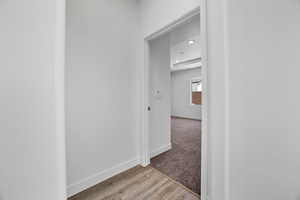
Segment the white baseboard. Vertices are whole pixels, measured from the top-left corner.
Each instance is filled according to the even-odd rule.
[[[177,118],[188,119],[201,121],[203,120],[200,118],[195,118],[183,116],[171,115],[171,117]]]
[[[107,179],[112,177],[127,170],[136,166],[140,164],[140,159],[138,158],[131,160],[117,165],[111,168],[100,172],[84,179],[76,183],[69,185],[67,188],[68,197],[70,197],[87,189],[93,186],[106,180]]]
[[[205,197],[206,196],[201,196],[201,200],[209,200],[207,196]]]
[[[153,151],[151,151],[150,156],[152,158],[159,155],[160,154],[165,152],[171,150],[172,147],[171,142],[170,144],[163,146]]]

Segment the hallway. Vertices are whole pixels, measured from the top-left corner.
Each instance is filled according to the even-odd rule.
[[[169,151],[162,154],[151,159],[151,166],[157,169],[171,178],[179,182],[190,189],[194,192],[200,194],[201,166],[201,121],[179,118],[172,117],[171,122],[171,135],[172,149]]]

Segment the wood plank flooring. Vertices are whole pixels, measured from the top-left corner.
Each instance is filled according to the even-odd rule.
[[[182,185],[178,183],[161,173],[157,170],[149,166],[145,168],[141,167],[136,167],[123,173],[116,176],[89,189],[68,199],[70,200],[198,200],[201,198],[195,193],[194,193]]]

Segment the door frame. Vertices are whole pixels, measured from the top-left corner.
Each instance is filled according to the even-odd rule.
[[[208,61],[207,54],[208,56],[207,29],[207,23],[206,0],[200,0],[200,6],[196,8],[185,14],[179,18],[158,31],[153,33],[148,36],[144,38],[144,59],[143,76],[142,83],[143,87],[142,96],[142,126],[140,146],[141,165],[145,167],[150,164],[149,134],[149,113],[148,109],[149,103],[149,71],[150,67],[149,63],[150,51],[149,42],[154,39],[162,35],[171,31],[175,28],[183,23],[192,17],[200,14],[200,31],[202,54],[202,76],[203,92],[202,101],[202,122],[201,131],[202,135],[201,146],[201,200],[207,200],[208,194],[208,110],[209,106],[208,91]]]

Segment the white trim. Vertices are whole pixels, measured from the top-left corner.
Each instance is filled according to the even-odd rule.
[[[56,30],[55,35],[56,38],[55,43],[55,63],[53,68],[54,72],[54,78],[55,102],[55,132],[57,140],[57,146],[56,155],[58,160],[57,167],[58,173],[57,175],[59,179],[58,181],[57,188],[58,193],[56,197],[60,200],[65,200],[67,195],[66,180],[66,143],[65,139],[66,135],[65,130],[65,92],[64,90],[65,86],[64,81],[65,73],[64,75],[65,67],[65,41],[66,7],[66,0],[56,0],[56,13],[55,26]]]
[[[155,157],[159,155],[172,149],[172,147],[171,142],[170,144],[163,146],[151,152],[150,155],[151,158]]]
[[[143,72],[142,72],[144,79],[142,79],[141,84],[143,89],[142,96],[142,105],[141,109],[142,117],[142,129],[140,145],[141,165],[146,166],[150,164],[149,139],[149,113],[147,109],[149,105],[149,63],[149,41],[172,30],[176,27],[184,22],[188,19],[199,14],[200,13],[201,40],[202,56],[202,72],[203,90],[202,117],[202,127],[201,164],[201,198],[207,200],[208,194],[208,135],[208,110],[209,106],[208,95],[208,80],[207,82],[208,74],[208,64],[207,53],[208,49],[207,32],[207,7],[206,0],[200,0],[200,7],[197,8],[184,15],[170,24],[144,38],[144,48],[145,46],[144,56],[145,56]]]
[[[118,174],[123,172],[136,166],[140,163],[140,159],[136,158],[136,159],[131,160],[117,165],[109,169],[101,171],[91,176],[81,180],[76,183],[72,184],[68,186],[68,197],[70,197],[83,191],[104,181]]]
[[[190,64],[189,64],[174,68],[171,67],[171,72],[175,72],[179,71],[190,70],[198,68],[201,68],[202,65],[201,62],[196,63]]]
[[[149,68],[149,55],[150,57],[149,51],[150,47],[149,46],[149,41],[145,40],[144,41],[144,65],[142,74],[143,78],[142,80],[141,78],[141,84],[143,89],[142,94],[142,101],[141,105],[142,105],[141,109],[142,117],[142,128],[140,146],[140,150],[141,164],[144,168],[150,164],[150,157],[149,136],[149,125],[148,121],[149,119],[148,110],[148,106],[150,106],[149,97]]]
[[[209,200],[209,198],[207,196],[201,195],[200,199],[201,197],[201,200]]]
[[[230,98],[229,94],[230,94],[229,72],[229,59],[228,61],[229,55],[228,56],[229,51],[229,47],[228,40],[229,42],[228,28],[227,30],[228,24],[228,10],[226,2],[223,1],[223,13],[224,11],[223,20],[224,42],[224,50],[223,48],[224,53],[225,83],[225,117],[224,121],[225,121],[224,127],[225,125],[224,136],[225,134],[224,141],[224,172],[224,200],[230,200],[230,193],[229,195],[230,189],[230,185],[229,181],[230,175],[230,170],[229,172],[230,164],[229,165],[230,157],[229,140],[230,122],[229,124],[230,116]]]
[[[209,167],[208,162],[208,136],[209,132],[208,127],[208,113],[209,105],[208,74],[208,44],[207,21],[207,0],[200,0],[200,34],[201,38],[202,60],[202,69],[201,73],[202,85],[202,111],[201,109],[202,115],[202,123],[201,130],[202,134],[201,145],[201,199],[208,200],[208,196],[209,196],[208,192],[209,180],[208,171]]]
[[[171,115],[171,117],[173,117],[183,119],[193,120],[202,121],[202,120],[198,118],[194,118],[182,116]]]
[[[201,82],[202,85],[202,77],[194,77],[190,79],[189,83],[189,87],[190,95],[189,93],[190,99],[189,105],[195,107],[202,107],[202,104],[193,104],[193,96],[192,92],[193,94],[192,87],[192,83],[196,81]],[[203,88],[203,85],[202,86]]]

